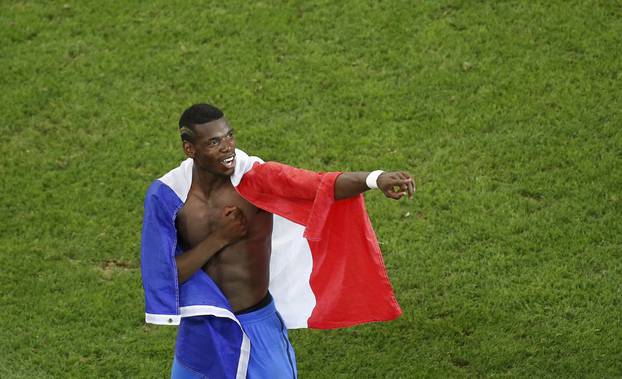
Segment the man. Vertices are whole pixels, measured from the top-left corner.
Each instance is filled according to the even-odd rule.
[[[148,310],[147,322],[180,324],[172,373],[173,378],[200,377],[296,378],[297,374],[294,352],[288,339],[286,327],[312,326],[330,328],[395,318],[400,312],[387,279],[374,235],[366,215],[360,194],[371,188],[379,188],[389,198],[411,197],[415,189],[411,176],[404,172],[388,172],[314,173],[274,163],[265,163],[236,149],[234,132],[220,110],[208,104],[195,104],[182,113],[179,123],[184,152],[189,159],[150,186],[145,204],[145,220],[143,225],[142,268]],[[299,225],[305,225],[303,242],[282,244],[275,234],[296,235]],[[337,238],[350,236],[361,241],[354,244],[370,254],[348,253],[349,245]],[[333,275],[321,274],[343,264],[348,264],[345,270],[356,271],[334,281]],[[309,260],[301,265],[291,264],[292,260],[307,259],[292,250],[310,251]],[[302,317],[297,315],[298,309],[287,309],[290,303],[299,308],[311,307]],[[279,288],[271,274],[276,272],[286,284]],[[276,250],[286,250],[279,257],[289,262],[284,265],[277,263]],[[295,281],[306,277],[307,287],[300,289]],[[347,299],[347,310],[339,309],[339,299]],[[330,225],[329,218],[344,220],[344,224]],[[358,291],[351,286],[370,286],[370,290]],[[372,302],[363,298],[365,294],[376,294]],[[336,283],[341,290],[330,288],[330,282]],[[323,318],[322,312],[339,315]],[[318,281],[323,276],[330,279]]]

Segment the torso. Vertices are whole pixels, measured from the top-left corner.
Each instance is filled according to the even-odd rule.
[[[183,249],[187,250],[192,248],[209,236],[212,231],[217,227],[214,220],[218,219],[225,206],[235,205],[242,210],[247,221],[248,233],[242,240],[226,247],[208,260],[203,269],[216,283],[227,298],[234,312],[253,306],[261,300],[267,292],[269,279],[269,265],[271,249],[272,214],[257,208],[239,195],[229,181],[225,187],[211,193],[210,197],[206,198],[193,184],[183,207],[177,215],[176,223],[179,236]]]

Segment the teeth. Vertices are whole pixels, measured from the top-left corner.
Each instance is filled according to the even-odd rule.
[[[229,157],[231,158],[224,159],[222,162],[227,165],[231,164],[233,162],[234,158],[235,157]]]

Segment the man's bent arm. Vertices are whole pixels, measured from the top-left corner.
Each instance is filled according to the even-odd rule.
[[[229,244],[227,240],[221,237],[216,233],[211,233],[208,237],[191,249],[186,251],[175,257],[178,275],[178,279],[180,284],[184,282],[188,279],[199,269],[213,256]]]
[[[378,188],[389,198],[398,199],[405,195],[411,198],[415,188],[414,181],[408,172],[383,172],[377,179]],[[369,174],[368,172],[347,172],[339,175],[335,181],[334,194],[336,200],[346,199],[364,192],[370,189],[366,183],[366,179]]]
[[[179,282],[182,283],[188,279],[199,269],[213,256],[228,245],[233,243],[244,237],[247,232],[247,226],[246,219],[240,209],[235,206],[230,205],[224,207],[222,211],[221,216],[217,221],[217,229],[211,233],[202,241],[192,248],[181,254],[175,257],[176,261]]]

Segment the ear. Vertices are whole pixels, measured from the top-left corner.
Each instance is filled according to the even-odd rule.
[[[187,141],[183,141],[183,149],[186,156],[190,158],[194,158],[195,156],[195,149],[193,144]]]

